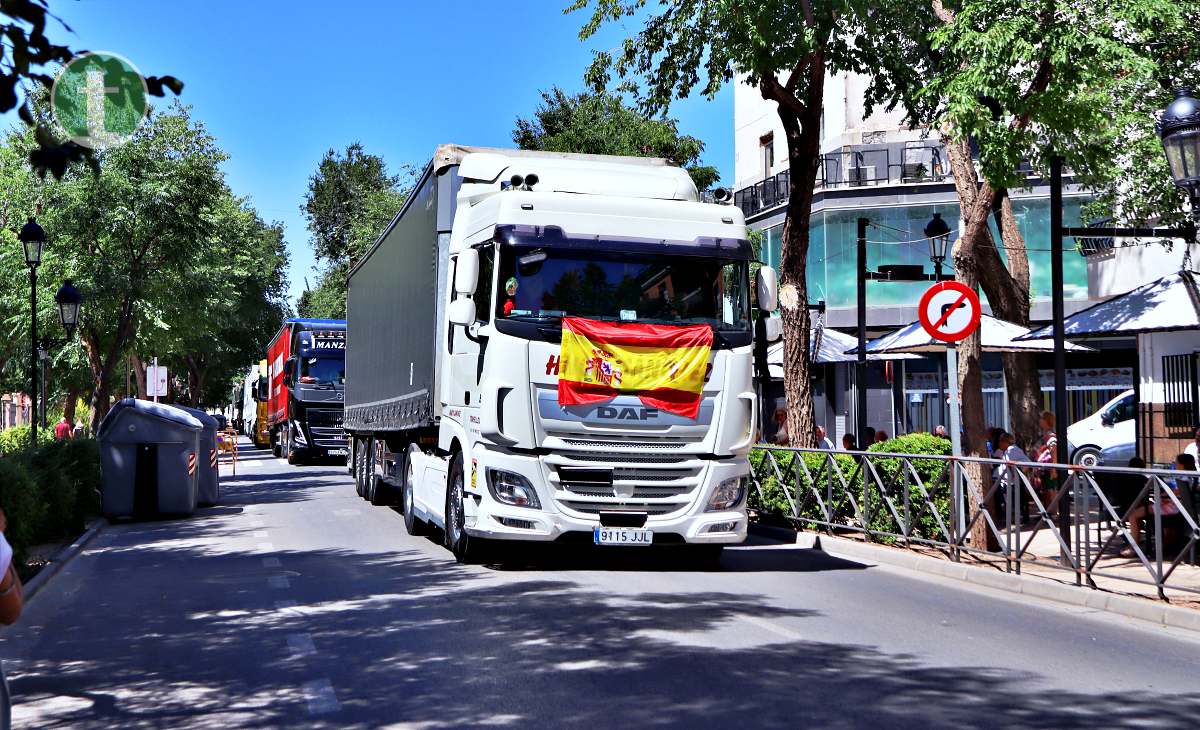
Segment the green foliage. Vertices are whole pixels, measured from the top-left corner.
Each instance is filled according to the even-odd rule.
[[[902,529],[885,502],[870,472],[866,481],[870,488],[865,491],[858,458],[841,452],[796,452],[785,450],[755,449],[750,456],[752,474],[759,487],[752,487],[748,504],[761,514],[778,519],[799,516],[799,526],[816,527],[810,520],[828,521],[838,525],[861,526],[860,510],[866,510],[869,529],[878,533],[901,533]],[[926,504],[925,497],[898,458],[872,457],[870,462],[886,489],[901,520],[913,520],[912,536],[937,540],[944,539],[933,510]],[[946,460],[912,458],[908,461],[916,470],[938,515],[945,521],[949,515],[949,488],[944,476]],[[950,441],[927,434],[911,434],[873,445],[870,452],[947,456],[950,452]],[[831,519],[826,519],[821,502],[826,504]],[[795,514],[788,498],[789,494],[796,503]],[[904,504],[907,491],[909,508],[906,514]],[[800,493],[795,492],[798,479]],[[891,540],[881,535],[876,539]]]
[[[15,454],[29,449],[31,441],[30,433],[31,429],[28,425],[14,427],[0,431],[0,455],[6,455]],[[53,428],[38,429],[38,446],[53,443]]]
[[[548,91],[541,91],[542,101],[531,119],[517,118],[512,135],[513,141],[522,149],[595,154],[653,157],[665,158],[688,171],[699,191],[707,190],[718,181],[719,175],[715,167],[698,164],[705,145],[698,138],[679,134],[677,120],[663,116],[651,117],[626,104],[619,96],[604,92],[569,95],[557,86]]]
[[[300,316],[341,318],[345,317],[346,297],[345,276],[349,269],[370,247],[401,208],[408,193],[404,185],[413,175],[414,168],[406,165],[400,175],[390,174],[382,157],[365,152],[361,143],[348,145],[344,155],[328,149],[310,180],[302,210],[308,223],[314,254],[327,265],[315,288],[304,293],[297,306]]]
[[[5,512],[8,524],[5,536],[13,546],[17,561],[24,561],[31,546],[74,536],[84,529],[87,519],[99,513],[100,464],[97,443],[90,438],[51,443],[31,453],[27,451],[0,459],[0,506]]]

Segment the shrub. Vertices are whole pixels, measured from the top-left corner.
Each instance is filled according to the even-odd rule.
[[[787,494],[796,501],[796,511],[802,525],[813,526],[808,520],[826,520],[820,504],[824,501],[834,524],[862,526],[858,509],[866,509],[868,529],[877,532],[902,533],[902,528],[890,511],[872,477],[868,479],[866,491],[858,458],[840,452],[804,453],[759,448],[752,451],[750,458],[752,473],[758,487],[752,487],[748,505],[763,515],[783,518],[794,516]],[[944,539],[934,515],[910,475],[907,486],[909,505],[908,518],[904,512],[905,484],[903,461],[897,458],[872,457],[871,462],[901,518],[913,520],[912,536],[938,540]],[[942,476],[946,463],[943,459],[909,459],[919,476],[942,521],[949,520],[949,485]],[[873,445],[868,451],[900,454],[948,456],[951,442],[928,434],[911,434]],[[797,476],[800,480],[800,492],[796,492]],[[805,468],[798,468],[801,457]],[[892,539],[882,535],[884,542]]]
[[[13,454],[23,451],[28,450],[30,442],[30,426],[17,426],[0,431],[0,455]],[[42,446],[54,442],[52,429],[43,429],[38,430],[38,445]]]
[[[52,442],[33,452],[25,451],[0,458],[0,507],[5,510],[8,523],[6,535],[19,561],[24,561],[30,546],[72,536],[82,531],[88,518],[99,513],[99,494],[100,472],[98,447],[93,439],[80,439],[70,441]]]

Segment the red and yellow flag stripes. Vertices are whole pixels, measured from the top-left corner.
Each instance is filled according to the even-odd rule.
[[[563,406],[591,404],[611,399],[620,393],[636,393],[646,405],[696,419],[713,339],[712,328],[707,325],[676,326],[618,322],[604,322],[566,316],[562,321],[562,337],[557,400]]]

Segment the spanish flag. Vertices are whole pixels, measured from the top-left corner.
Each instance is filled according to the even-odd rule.
[[[606,401],[621,393],[636,393],[645,405],[692,418],[697,416],[713,339],[712,328],[707,325],[676,326],[617,322],[604,322],[566,316],[562,321],[562,342],[559,363],[558,402],[562,406],[583,405]]]

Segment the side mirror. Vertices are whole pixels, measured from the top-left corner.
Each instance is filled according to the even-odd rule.
[[[265,402],[269,401],[269,382],[267,378],[260,378],[260,379],[256,387],[255,399],[260,402]]]
[[[775,311],[778,307],[778,279],[777,272],[771,267],[763,266],[758,270],[756,283],[758,307],[761,312],[767,313]]]
[[[779,341],[782,337],[783,333],[782,328],[782,319],[773,317],[765,319],[764,324],[764,329],[766,337],[766,341],[771,343]]]
[[[468,249],[461,252],[458,256],[454,282],[455,292],[460,295],[472,295],[476,290],[478,283],[480,263],[478,251],[474,249]]]
[[[461,298],[450,303],[447,310],[448,319],[451,324],[465,327],[474,324],[476,320],[476,311],[475,302],[469,298]]]
[[[289,379],[294,375],[295,371],[296,362],[295,358],[290,358],[283,363],[283,374],[285,379]]]
[[[1114,415],[1110,412],[1106,412],[1101,415],[1100,420],[1103,426],[1111,426],[1115,423],[1115,419]]]

